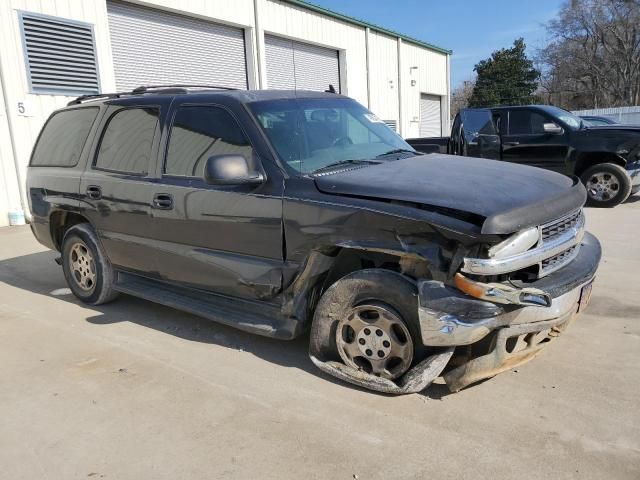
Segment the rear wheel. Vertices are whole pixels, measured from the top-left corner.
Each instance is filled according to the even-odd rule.
[[[581,179],[585,186],[588,198],[587,203],[592,206],[601,207],[613,207],[625,201],[631,193],[632,184],[629,176],[624,168],[618,165],[610,163],[601,163],[593,166],[589,168],[581,175]]]
[[[62,263],[64,275],[71,290],[77,298],[88,304],[97,305],[109,302],[116,298],[117,292],[113,290],[114,274],[111,265],[103,251],[92,227],[87,222],[71,227],[65,234],[62,245]]]
[[[311,330],[310,350],[313,355],[329,360],[336,360],[372,375],[391,380],[399,378],[410,369],[412,365],[424,357],[424,348],[420,340],[416,289],[413,283],[398,273],[377,269],[368,269],[352,273],[335,282],[323,295],[317,306]]]

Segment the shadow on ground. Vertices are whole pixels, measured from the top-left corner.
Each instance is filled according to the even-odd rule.
[[[248,333],[187,313],[127,295],[121,295],[113,303],[97,306],[85,306],[97,314],[84,318],[88,322],[97,326],[125,322],[130,322],[190,341],[210,344],[247,352],[274,364],[289,368],[297,368],[343,387],[364,391],[365,389],[339,381],[317,369],[308,358],[308,334],[291,341],[276,340]],[[61,268],[54,261],[59,254],[51,250],[12,258],[0,261],[0,281],[12,286],[61,301],[84,306],[78,299],[70,293],[65,293],[67,286]],[[434,384],[422,393],[428,398],[440,399],[450,393],[445,385]]]

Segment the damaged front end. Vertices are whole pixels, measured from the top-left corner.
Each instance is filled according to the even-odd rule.
[[[392,394],[418,393],[439,377],[443,377],[449,389],[453,392],[531,360],[545,346],[558,336],[584,308],[589,299],[592,284],[601,256],[601,248],[597,239],[584,231],[584,219],[581,211],[545,225],[515,234],[488,249],[481,258],[467,258],[469,248],[461,249],[465,254],[453,254],[448,273],[442,264],[430,269],[431,276],[420,278],[403,269],[401,273],[416,279],[418,308],[421,342],[428,349],[429,355],[396,380],[384,379],[336,361],[329,361],[310,351],[311,359],[321,370],[347,382],[372,390]],[[432,268],[438,255],[433,255],[428,263]],[[469,270],[485,268],[480,274]]]

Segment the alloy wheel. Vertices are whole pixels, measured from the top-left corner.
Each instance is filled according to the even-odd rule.
[[[348,365],[373,375],[389,379],[396,379],[406,372],[410,367],[413,357],[413,343],[408,329],[398,314],[385,305],[374,303],[366,303],[352,308],[338,324],[336,334],[336,341],[340,358]]]

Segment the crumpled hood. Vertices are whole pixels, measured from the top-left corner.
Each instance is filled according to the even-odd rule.
[[[586,199],[585,189],[577,179],[542,169],[492,160],[437,154],[429,154],[315,176],[316,187],[324,193],[362,197],[374,199],[404,201],[419,204],[435,210],[444,209],[470,213],[483,217],[482,234],[508,234],[530,226],[546,223],[581,207]]]

